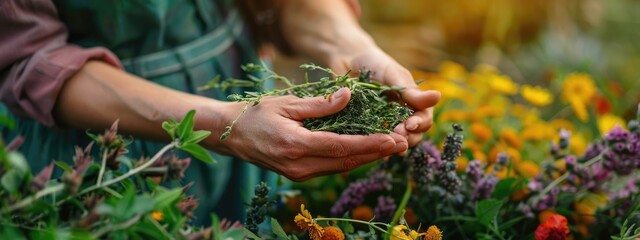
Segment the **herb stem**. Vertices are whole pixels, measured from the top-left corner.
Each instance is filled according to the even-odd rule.
[[[106,170],[106,165],[108,148],[105,147],[103,151],[102,158],[101,166],[97,180],[96,186],[100,186],[102,182],[103,177]]]
[[[164,147],[158,152],[148,161],[142,165],[136,168],[131,170],[124,174],[120,176],[105,182],[99,186],[95,185],[84,189],[80,192],[76,194],[70,196],[62,200],[55,205],[59,206],[62,203],[67,201],[76,196],[82,195],[100,188],[108,186],[121,181],[132,176],[153,165],[157,160],[161,158],[162,155],[169,150],[177,146],[178,141],[174,141]]]
[[[15,204],[10,206],[1,212],[5,213],[8,213],[24,207],[29,205],[30,204],[34,201],[43,197],[50,194],[58,192],[64,189],[64,184],[56,184],[58,185],[51,186],[41,190],[37,192],[33,195],[24,199],[21,201]]]

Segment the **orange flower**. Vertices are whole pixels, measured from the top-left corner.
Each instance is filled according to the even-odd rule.
[[[514,129],[510,128],[505,128],[501,131],[500,135],[500,139],[516,149],[520,149],[522,145],[522,143],[518,136],[517,132]]]
[[[351,211],[351,217],[354,219],[364,221],[369,221],[374,218],[374,213],[371,207],[364,205],[362,205],[357,207]]]
[[[433,225],[429,227],[425,235],[424,236],[424,240],[442,240],[442,232],[437,226]]]
[[[539,225],[536,230],[534,235],[536,240],[546,240],[550,239],[557,240],[566,240],[570,232],[567,220],[564,216],[556,214],[552,214],[554,215],[549,216],[544,223]]]
[[[295,216],[294,220],[299,229],[304,231],[308,231],[309,237],[313,240],[321,240],[324,230],[320,225],[319,226],[312,217],[309,211],[304,208],[304,204],[301,204],[300,209],[301,207],[301,212]]]
[[[518,170],[521,175],[527,177],[533,177],[537,175],[540,171],[539,165],[535,163],[530,161],[522,161],[517,167]]]
[[[530,193],[528,189],[526,187],[515,192],[510,196],[510,200],[514,202],[518,202],[524,200]]]
[[[477,122],[476,122],[471,125],[471,132],[475,137],[478,141],[484,142],[489,141],[492,137],[492,130],[484,124]]]
[[[151,213],[151,217],[155,220],[159,222],[163,220],[163,216],[164,218],[163,212],[158,211],[154,211]]]
[[[322,240],[344,240],[345,238],[345,236],[341,229],[337,227],[333,226],[329,226],[329,227],[324,228],[324,232],[322,236]]]

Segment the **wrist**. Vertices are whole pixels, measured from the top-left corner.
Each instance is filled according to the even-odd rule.
[[[360,27],[353,5],[347,0],[328,0],[328,2],[324,1],[288,1],[283,6],[281,13],[281,28],[285,39],[296,53],[328,65],[330,63],[334,62],[336,57],[347,58],[351,57],[366,49],[376,46],[372,38]],[[327,4],[332,8],[326,8]]]
[[[242,103],[217,101],[213,100],[216,104],[203,104],[196,108],[197,111],[194,125],[196,129],[200,129],[210,131],[211,135],[201,142],[204,147],[222,154],[232,154],[231,146],[232,138],[221,140],[220,137],[226,130],[226,126],[231,125],[233,121],[240,113],[244,104]]]

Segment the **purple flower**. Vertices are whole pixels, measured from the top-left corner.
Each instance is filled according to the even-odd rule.
[[[472,200],[477,200],[490,198],[492,193],[493,193],[495,187],[498,182],[498,178],[493,174],[484,177],[479,180],[471,195]]]
[[[532,203],[532,208],[537,211],[542,211],[550,208],[554,208],[556,206],[557,202],[557,197],[560,192],[560,189],[556,187],[552,189],[546,194]]]
[[[437,148],[432,142],[428,141],[424,142],[421,145],[423,149],[430,158],[430,164],[432,160],[435,165],[433,165],[439,167],[441,163],[442,162],[440,153]]]
[[[606,147],[603,156],[603,165],[605,169],[614,171],[620,175],[628,175],[640,166],[640,142],[637,135],[634,133],[630,133],[623,129],[618,124],[616,127],[607,133],[604,138],[606,143]]]
[[[397,207],[393,198],[388,196],[379,196],[378,199],[376,207],[374,209],[375,219],[378,221],[383,222],[387,222],[391,221],[395,212]]]
[[[466,173],[469,179],[473,182],[478,182],[482,176],[483,172],[481,165],[481,162],[478,160],[473,160],[469,162],[467,166]]]
[[[458,133],[463,130],[461,126],[457,124],[453,124],[454,132],[450,133],[446,136],[445,141],[442,157],[442,164],[439,168],[439,171],[437,172],[439,181],[441,186],[449,193],[454,195],[458,193],[462,184],[459,178],[455,172],[456,166],[455,159],[461,155],[461,150],[463,142],[463,136]]]
[[[409,155],[412,165],[411,173],[414,181],[416,182],[418,189],[425,189],[432,180],[433,176],[433,164],[431,158],[422,146],[424,145],[420,145],[413,149]]]
[[[534,177],[536,178],[531,178],[528,184],[528,187],[530,191],[535,192],[542,191],[543,187],[542,179],[539,178],[541,177]]]
[[[342,216],[345,212],[350,211],[364,202],[366,195],[372,192],[391,189],[391,175],[382,171],[375,171],[366,178],[353,182],[341,193],[340,198],[336,202],[331,209],[332,216]]]

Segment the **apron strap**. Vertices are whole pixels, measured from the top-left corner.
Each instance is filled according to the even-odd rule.
[[[214,30],[195,40],[174,48],[137,57],[120,60],[126,71],[144,78],[150,78],[173,73],[183,70],[211,59],[219,55],[231,47],[237,38],[241,35],[243,28],[243,23],[237,10],[233,10],[228,15],[224,23]]]

